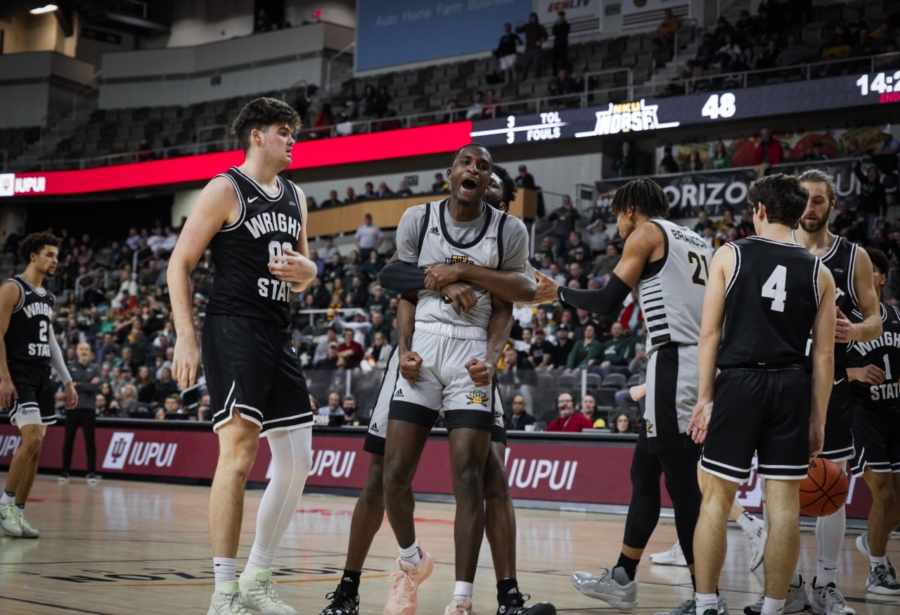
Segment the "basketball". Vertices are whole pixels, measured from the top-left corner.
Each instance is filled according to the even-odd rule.
[[[801,513],[815,517],[824,517],[833,514],[844,505],[849,491],[849,482],[846,473],[842,471],[838,465],[827,459],[816,458],[810,462],[807,476],[800,484],[800,499]]]

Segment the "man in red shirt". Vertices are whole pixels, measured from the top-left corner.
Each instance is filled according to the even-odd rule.
[[[574,412],[574,405],[572,395],[567,392],[561,392],[557,398],[557,406],[560,417],[548,424],[546,431],[551,432],[580,432],[585,429],[593,429],[592,422],[582,414]]]
[[[773,137],[771,129],[763,128],[760,133],[760,142],[754,154],[754,166],[762,164],[776,165],[782,163],[783,151],[781,143]]]
[[[351,329],[345,329],[343,333],[344,337],[344,341],[338,346],[338,355],[344,359],[344,368],[351,369],[357,368],[360,364],[364,354],[362,346],[358,343],[354,341],[354,331]]]

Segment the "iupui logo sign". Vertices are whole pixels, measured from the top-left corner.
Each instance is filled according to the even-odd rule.
[[[126,465],[136,467],[147,467],[152,464],[159,468],[172,466],[178,447],[177,443],[164,443],[152,441],[142,441],[134,442],[135,432],[114,432],[109,444],[102,466],[104,469],[123,470]]]
[[[509,486],[521,489],[536,489],[546,486],[552,491],[571,490],[574,482],[578,466],[578,461],[572,460],[560,461],[559,459],[517,458],[511,459],[511,447],[506,448],[506,464],[508,468]]]
[[[4,436],[0,436],[0,459],[12,459],[13,456],[17,451],[21,443],[21,437],[16,435],[6,435]]]
[[[312,467],[310,473],[310,477],[319,477],[330,476],[334,478],[349,478],[352,473],[357,452],[353,451],[338,451],[325,449],[321,449],[317,451],[313,451]],[[266,480],[272,480],[274,469],[274,458],[269,463],[266,474]]]
[[[596,124],[593,131],[580,132],[575,134],[576,138],[610,135],[635,131],[657,130],[677,127],[681,124],[677,122],[659,123],[658,114],[659,105],[646,105],[643,99],[637,102],[633,102],[617,104],[610,103],[607,110],[596,112]]]
[[[10,173],[0,174],[0,197],[7,197],[19,194],[42,193],[46,191],[46,178],[42,176],[34,177],[24,177],[16,178],[15,174]]]

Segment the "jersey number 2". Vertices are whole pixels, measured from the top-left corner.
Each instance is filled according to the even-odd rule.
[[[692,251],[688,251],[688,258],[690,264],[695,264],[695,270],[692,277],[693,283],[702,286],[706,286],[706,282],[703,275],[708,279],[708,267],[705,255],[699,255]]]
[[[782,265],[778,265],[763,286],[761,294],[763,297],[772,299],[771,311],[784,312],[786,296],[786,267]]]
[[[39,326],[39,340],[42,342],[48,342],[48,335],[49,323],[45,321],[40,321]]]

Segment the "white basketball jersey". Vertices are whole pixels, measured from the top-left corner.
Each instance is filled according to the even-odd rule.
[[[646,268],[638,285],[640,303],[648,331],[648,355],[666,343],[689,344],[698,344],[703,304],[712,252],[701,238],[694,231],[663,219],[650,220],[661,229],[665,237],[665,252],[660,270],[658,261]]]

